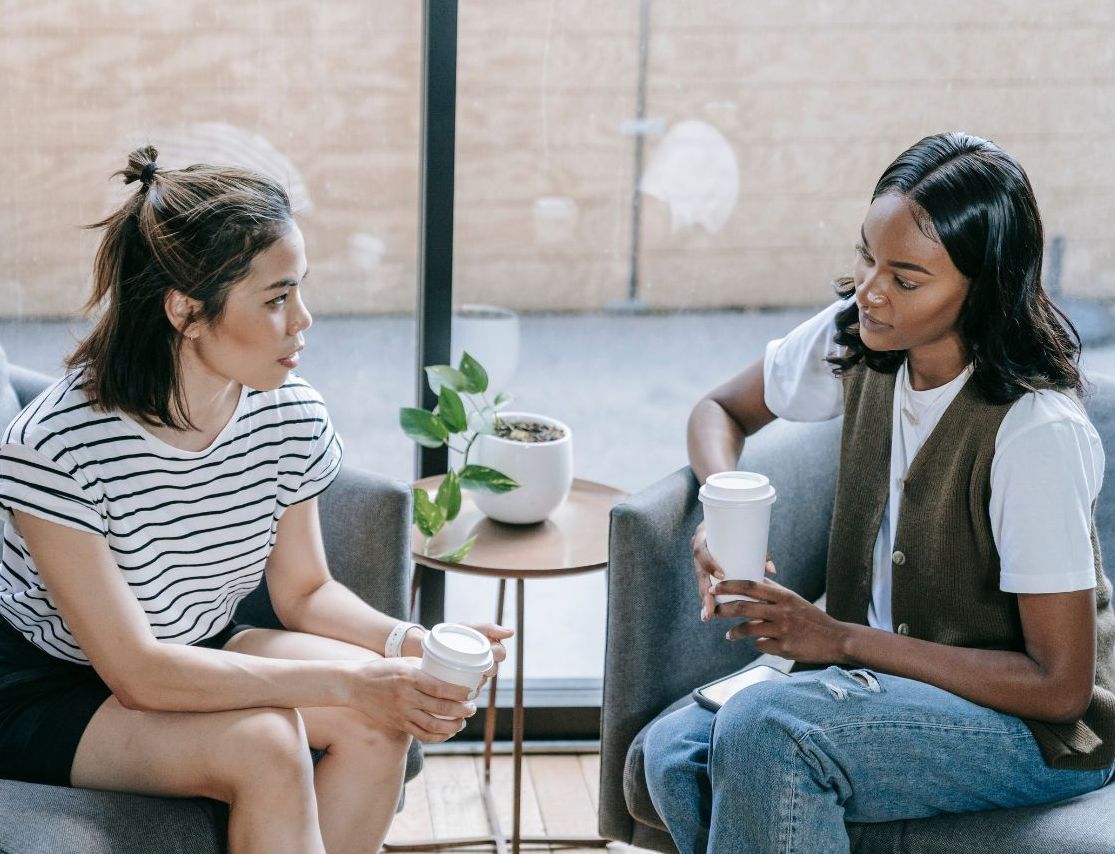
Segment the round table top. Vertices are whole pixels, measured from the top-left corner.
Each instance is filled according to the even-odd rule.
[[[448,563],[426,555],[426,538],[414,527],[413,560],[426,567],[464,573],[506,578],[562,576],[599,570],[606,566],[607,560],[610,509],[627,495],[615,488],[587,480],[575,479],[569,497],[546,521],[528,525],[505,524],[489,519],[477,508],[468,491],[463,491],[461,509],[456,519],[447,523],[431,540],[429,551],[433,554],[450,554],[472,536],[477,538],[474,546],[460,563]],[[443,475],[421,479],[414,485],[435,494]]]

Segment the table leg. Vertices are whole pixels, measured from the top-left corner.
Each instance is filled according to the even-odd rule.
[[[512,854],[520,854],[521,846],[590,847],[606,847],[608,841],[597,836],[573,837],[532,836],[524,838],[521,834],[521,808],[524,719],[523,684],[525,665],[525,581],[516,578],[516,667],[512,731],[513,743],[513,827],[510,841]],[[507,841],[499,825],[498,814],[491,792],[490,769],[495,727],[497,674],[491,681],[485,720],[484,780],[482,794],[490,832],[489,837],[446,839],[383,845],[386,852],[449,850],[487,845],[493,846],[498,854],[505,854]],[[496,622],[502,624],[506,586],[506,579],[500,579]],[[415,599],[420,581],[421,566],[417,564],[411,590],[411,611],[413,619]]]
[[[485,717],[484,740],[484,782],[486,786],[490,786],[491,780],[491,770],[492,748],[494,739],[497,711],[496,705],[498,674],[498,668],[496,673],[490,681],[488,706]],[[502,626],[504,611],[506,584],[506,579],[500,578],[499,583],[495,623]]]
[[[521,838],[521,813],[522,763],[524,723],[523,688],[525,650],[525,581],[520,577],[516,582],[516,647],[517,651],[513,717],[513,759],[514,769],[513,786],[514,792],[513,817],[512,854],[519,854]]]
[[[416,621],[417,617],[416,606],[416,602],[421,582],[423,566],[416,563],[413,568],[410,590],[410,594],[408,615],[407,619],[411,621]]]

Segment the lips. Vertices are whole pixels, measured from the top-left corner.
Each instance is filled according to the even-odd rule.
[[[292,368],[296,367],[299,361],[299,355],[304,348],[305,347],[299,347],[287,356],[279,359],[278,362],[288,368]]]
[[[860,323],[870,329],[880,330],[890,328],[889,324],[883,323],[871,315],[867,310],[860,308],[859,311]]]

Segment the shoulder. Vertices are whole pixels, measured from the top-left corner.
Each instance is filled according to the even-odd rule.
[[[248,391],[247,410],[240,418],[244,429],[254,430],[266,428],[281,431],[282,435],[289,437],[300,437],[304,440],[313,440],[324,434],[332,432],[331,420],[323,398],[320,393],[301,377],[291,374],[281,387],[267,391]]]
[[[791,330],[784,338],[773,340],[767,345],[764,355],[764,398],[767,408],[778,417],[793,421],[818,421],[831,419],[839,415],[842,408],[841,380],[833,372],[833,366],[827,359],[843,354],[843,348],[836,344],[837,314],[849,304],[844,300],[836,300]]]
[[[65,445],[72,439],[80,443],[87,442],[90,433],[121,424],[117,415],[96,408],[85,391],[79,375],[68,374],[45,389],[20,412],[4,431],[3,440],[4,445],[21,445],[38,449],[48,444]]]
[[[324,399],[319,392],[304,379],[292,373],[283,385],[277,389],[266,391],[249,391],[248,398],[250,410],[257,413],[268,412],[276,412],[285,417],[297,417],[309,413],[315,413],[320,416],[327,416]]]
[[[1061,425],[1085,434],[1095,434],[1095,430],[1083,406],[1075,396],[1069,392],[1057,389],[1044,389],[1025,394],[1010,406],[1003,420],[997,439],[997,445],[1001,446],[1020,435],[1035,430],[1054,430],[1056,425]]]
[[[1012,404],[1002,421],[995,440],[995,468],[1004,465],[1029,465],[1046,461],[1063,471],[1081,469],[1099,483],[1104,468],[1105,456],[1100,437],[1079,400],[1072,394],[1062,390],[1046,389],[1028,393]]]

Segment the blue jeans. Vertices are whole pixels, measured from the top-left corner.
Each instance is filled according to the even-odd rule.
[[[651,798],[682,854],[720,852],[767,854],[847,854],[850,844],[844,822],[879,822],[1049,803],[1098,789],[1108,781],[1113,770],[1056,770],[1046,765],[1030,731],[1021,720],[980,706],[930,685],[899,677],[831,667],[825,670],[796,673],[790,679],[758,683],[737,694],[716,714],[691,704],[659,720],[648,732],[644,747],[646,776]]]

